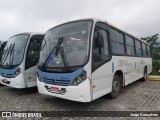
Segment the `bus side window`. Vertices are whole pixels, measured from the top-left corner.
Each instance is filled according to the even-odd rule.
[[[104,30],[100,28],[99,28],[97,29],[96,29],[94,33],[93,44],[92,60],[92,65],[93,69],[95,69],[103,64],[108,58],[109,53],[108,40],[108,33]]]
[[[151,57],[150,48],[149,44],[148,46],[147,44],[147,53],[148,57]]]
[[[35,37],[31,38],[27,51],[26,60],[25,68],[27,69],[33,66],[37,65],[37,64],[39,57],[41,45],[43,38],[44,37],[37,36],[33,36]]]
[[[141,46],[141,42],[139,40],[135,40],[136,55],[139,56],[141,56],[142,55],[142,51],[141,48],[142,50]]]

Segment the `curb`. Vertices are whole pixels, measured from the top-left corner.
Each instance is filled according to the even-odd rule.
[[[146,80],[155,81],[160,81],[160,78],[146,78]]]

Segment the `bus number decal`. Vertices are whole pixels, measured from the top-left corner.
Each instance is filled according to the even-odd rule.
[[[127,60],[119,60],[118,62],[118,66],[127,66]]]

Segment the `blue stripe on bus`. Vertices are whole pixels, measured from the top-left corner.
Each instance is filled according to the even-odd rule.
[[[18,67],[11,69],[4,69],[0,68],[0,75],[3,77],[9,78],[13,78],[13,74],[17,71]]]
[[[81,74],[84,70],[85,69],[81,68],[71,73],[52,73],[40,71],[38,68],[38,74],[42,79],[44,83],[49,84],[63,86],[67,86],[71,85],[74,79]]]
[[[112,63],[112,73],[114,73],[114,63]]]

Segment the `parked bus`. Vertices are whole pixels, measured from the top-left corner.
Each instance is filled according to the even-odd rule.
[[[1,42],[0,47],[0,61],[1,59],[2,55],[4,52],[4,48],[7,42],[6,40],[5,42]]]
[[[83,19],[65,23],[52,28],[46,32],[41,48],[40,57],[38,65],[38,73],[37,84],[39,93],[57,97],[70,100],[82,102],[89,102],[94,100],[109,93],[110,93],[111,98],[115,98],[121,93],[122,87],[127,85],[141,78],[145,79],[152,70],[152,59],[150,55],[150,46],[145,42],[123,31],[104,21],[96,19]]]
[[[36,82],[36,78],[37,64],[39,57],[39,53],[41,44],[44,37],[44,34],[38,33],[23,33],[21,34],[15,35],[10,38],[9,39],[4,49],[5,51],[5,52],[2,56],[2,58],[0,64],[0,80],[1,84],[15,88],[24,88],[33,87],[37,85]]]

